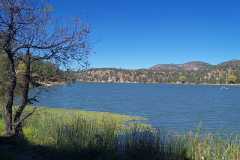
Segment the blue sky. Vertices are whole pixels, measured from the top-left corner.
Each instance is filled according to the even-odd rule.
[[[146,68],[159,63],[183,63],[188,61],[197,60],[205,61],[214,64],[233,59],[240,59],[240,1],[226,0],[224,1],[206,0],[117,0],[50,0],[54,5],[57,16],[67,19],[71,17],[79,17],[91,26],[91,43],[94,53],[90,57],[91,67],[102,67],[133,68]]]

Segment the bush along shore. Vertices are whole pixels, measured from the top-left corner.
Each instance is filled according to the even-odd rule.
[[[154,128],[149,125],[135,122],[144,119],[140,117],[133,117],[109,113],[95,112],[91,112],[76,110],[54,109],[40,107],[32,117],[25,122],[23,131],[25,136],[23,140],[19,141],[8,140],[8,138],[3,136],[4,132],[4,125],[1,113],[0,116],[0,131],[2,135],[0,139],[0,155],[1,159],[18,159],[23,160],[34,159],[54,159],[103,160],[142,160],[229,160],[240,160],[240,137],[236,136],[223,139],[219,137],[210,134],[204,137],[198,133],[190,133],[183,135],[170,134]],[[30,106],[27,111],[31,110]]]

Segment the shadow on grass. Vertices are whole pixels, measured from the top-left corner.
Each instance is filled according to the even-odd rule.
[[[140,140],[134,144],[132,144],[126,147],[121,151],[116,148],[112,149],[101,147],[103,148],[89,147],[88,149],[84,149],[76,151],[69,150],[68,148],[64,149],[60,149],[50,146],[46,146],[34,145],[23,139],[19,140],[14,139],[5,137],[0,137],[0,159],[3,160],[119,160],[177,160],[188,160],[185,155],[184,151],[180,152],[182,153],[175,154],[171,152],[171,148],[168,148],[168,150],[161,150],[161,148],[157,148],[157,149],[153,146],[144,142],[144,143]]]

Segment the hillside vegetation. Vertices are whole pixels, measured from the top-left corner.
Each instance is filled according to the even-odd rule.
[[[127,70],[127,69],[103,68],[90,69],[85,71],[80,72],[77,77],[80,81],[89,82],[102,82],[125,83],[123,82],[132,83],[138,83],[136,82],[145,83],[188,83],[201,84],[205,83],[214,84],[233,84],[240,83],[240,60],[234,60],[215,65],[213,65],[203,62],[196,61],[183,64],[162,64],[156,65],[148,69]]]
[[[41,60],[33,63],[32,62],[31,71],[31,84],[34,85],[46,84],[74,81],[76,77],[74,76],[73,71],[66,70],[61,70],[59,66],[55,64],[54,64],[50,61],[45,60]],[[5,55],[0,55],[0,98],[1,96],[5,90],[6,85],[9,80],[8,77],[9,64],[7,59]],[[25,69],[26,66],[21,61],[17,61],[15,65],[17,66],[16,69],[17,77],[20,84],[21,82],[21,74]]]

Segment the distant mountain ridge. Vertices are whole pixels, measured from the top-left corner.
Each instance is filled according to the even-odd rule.
[[[210,64],[205,62],[199,61],[192,61],[182,64],[159,64],[154,66],[149,69],[154,70],[182,70],[191,71],[195,71],[208,68],[209,67],[213,65]]]
[[[215,65],[200,61],[192,61],[182,64],[161,64],[155,65],[149,68],[143,69],[128,69],[106,68],[94,68],[78,73],[78,80],[85,82],[100,82],[123,83],[182,83],[206,83],[215,84],[240,83],[240,60],[231,60]]]
[[[218,66],[232,67],[238,67],[240,64],[240,60],[229,60],[231,61],[227,61],[219,64]]]

